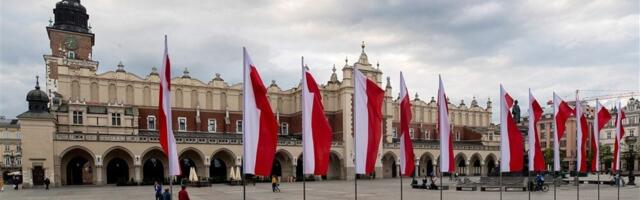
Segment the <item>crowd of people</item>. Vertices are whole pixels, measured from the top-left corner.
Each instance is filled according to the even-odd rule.
[[[164,192],[162,192],[163,187],[160,183],[156,182],[154,183],[155,199],[156,200],[170,200],[172,199],[172,195],[169,188],[164,188]],[[186,188],[186,185],[182,184],[181,189],[178,193],[178,200],[190,200],[190,198]]]

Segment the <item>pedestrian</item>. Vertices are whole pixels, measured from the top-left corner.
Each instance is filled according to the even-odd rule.
[[[171,196],[172,196],[170,192],[169,193],[169,188],[165,188],[165,190],[163,194],[162,195],[163,199],[161,200],[171,200]]]
[[[189,195],[186,189],[186,187],[184,184],[181,188],[181,190],[178,195],[179,199],[180,200],[190,200]]]
[[[160,184],[156,181],[154,184],[155,198],[155,200],[163,200],[162,193],[162,185]]]
[[[43,181],[45,185],[45,190],[49,190],[50,180],[48,177],[45,177],[44,181]]]
[[[18,177],[16,176],[13,177],[14,190],[18,190],[19,188],[19,184]]]
[[[0,192],[3,192],[4,190],[4,182],[3,178],[0,178]]]
[[[279,181],[277,176],[273,175],[271,180],[272,184],[272,191],[275,192],[280,192],[279,185]]]

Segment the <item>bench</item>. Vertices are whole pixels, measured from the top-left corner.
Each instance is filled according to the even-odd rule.
[[[460,186],[456,186],[456,190],[459,191],[475,191],[477,190],[477,186],[473,185],[458,185]]]

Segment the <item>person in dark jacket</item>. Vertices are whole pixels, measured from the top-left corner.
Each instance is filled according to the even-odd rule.
[[[178,195],[179,199],[180,200],[190,200],[189,195],[186,189],[186,186],[184,185],[182,185],[181,190]]]
[[[49,187],[50,183],[51,183],[49,178],[47,177],[45,177],[44,181],[43,181],[45,185],[45,189],[48,190],[49,190]]]
[[[171,195],[172,197],[171,193],[170,193],[168,188],[167,187],[162,195],[163,199],[164,200],[171,200]]]
[[[155,182],[154,185],[155,196],[155,200],[163,200],[162,193],[162,185],[157,182]]]

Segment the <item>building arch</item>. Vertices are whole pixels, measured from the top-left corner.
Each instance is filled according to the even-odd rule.
[[[110,83],[108,87],[108,98],[109,96],[108,102],[111,102],[116,103],[117,101],[117,89],[115,84],[114,83]]]
[[[398,176],[397,161],[398,161],[397,157],[394,152],[390,151],[387,151],[383,156],[381,160],[382,160],[383,175],[382,173],[383,178],[394,178]]]
[[[74,100],[79,100],[80,98],[80,86],[79,81],[75,80],[74,79],[71,83],[71,99]]]
[[[435,175],[435,166],[433,165],[434,161],[434,157],[430,152],[426,152],[422,154],[419,161],[419,172],[418,176],[428,176]]]
[[[229,175],[236,165],[236,158],[235,154],[231,151],[225,148],[222,148],[217,150],[212,154],[209,167],[209,176],[212,182],[225,182],[229,179]]]
[[[90,86],[90,94],[91,92],[90,100],[93,102],[98,102],[100,101],[99,96],[99,87],[97,82],[92,82]]]
[[[467,171],[467,156],[462,152],[461,152],[457,154],[454,159],[455,165],[455,172],[459,174],[460,175],[466,175]]]
[[[131,85],[127,85],[126,88],[126,93],[125,100],[126,104],[133,105],[135,102],[134,91],[134,87]]]
[[[108,184],[124,183],[128,182],[134,173],[134,156],[129,149],[119,146],[114,146],[105,151],[103,155],[103,164],[102,177],[107,177],[104,181]]]
[[[160,147],[155,146],[145,150],[142,154],[141,159],[142,166],[143,172],[143,184],[152,184],[156,181],[162,183],[165,179],[165,175],[168,169],[168,164],[167,159],[164,153]]]
[[[492,152],[485,157],[485,163],[487,171],[487,176],[497,176],[498,174],[498,167],[497,158]]]
[[[470,175],[476,176],[480,176],[482,173],[482,158],[480,154],[476,152],[476,153],[473,154],[470,159],[469,174]]]
[[[286,180],[291,178],[294,176],[293,169],[293,158],[292,154],[288,151],[283,149],[279,149],[276,153],[274,161],[272,167],[272,171],[271,175],[280,176],[284,178]]]
[[[143,89],[143,105],[147,106],[151,106],[152,105],[151,102],[151,90],[149,86],[145,86]]]
[[[181,170],[181,174],[180,178],[188,178],[191,174],[191,168],[194,168],[196,173],[198,177],[202,177],[205,170],[207,170],[204,163],[204,155],[201,151],[193,147],[189,147],[182,150],[179,154],[179,163]]]
[[[344,160],[340,153],[332,150],[331,152],[330,150],[329,164],[326,176],[323,176],[323,179],[327,180],[336,180],[343,179],[344,175],[343,170],[343,160]]]
[[[95,182],[94,176],[95,166],[95,154],[85,147],[77,146],[72,146],[62,151],[61,156],[61,163],[62,171],[61,169],[62,185],[81,185],[94,184]]]

